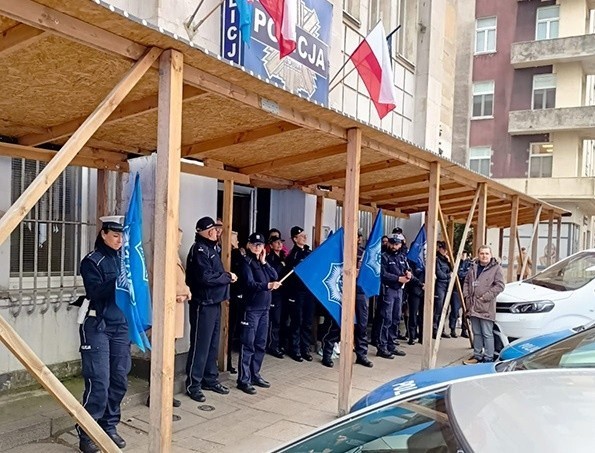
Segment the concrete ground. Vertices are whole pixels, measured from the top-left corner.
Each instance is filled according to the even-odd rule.
[[[174,413],[180,415],[182,419],[173,423],[173,452],[261,452],[269,450],[335,419],[337,414],[338,364],[336,359],[334,368],[330,369],[321,365],[319,356],[315,355],[315,361],[298,363],[288,358],[280,360],[267,355],[263,366],[262,375],[273,384],[270,389],[258,389],[258,395],[247,395],[235,388],[235,375],[221,374],[221,382],[231,387],[230,395],[221,395],[206,391],[207,401],[201,404],[193,401],[184,395],[176,395],[182,402],[182,406],[174,409]],[[422,345],[417,344],[412,346],[404,345],[407,356],[388,360],[375,357],[375,348],[370,347],[374,367],[370,369],[358,365],[354,365],[352,403],[380,385],[394,378],[420,370]],[[148,449],[149,409],[140,402],[146,397],[146,386],[141,393],[135,383],[137,396],[131,399],[123,410],[122,422],[118,432],[129,442],[124,451],[132,453],[145,453]],[[10,449],[3,449],[0,441],[0,450],[15,453],[37,452],[42,448],[44,453],[75,452],[78,440],[73,429],[60,434],[54,430],[51,438]],[[438,359],[438,367],[458,363],[470,353],[468,339],[443,339]],[[34,425],[35,418],[50,410],[60,411],[52,401],[49,408],[24,406],[22,417]],[[0,438],[8,425],[0,419]]]

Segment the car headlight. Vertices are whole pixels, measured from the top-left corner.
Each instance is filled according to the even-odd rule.
[[[534,302],[530,302],[516,303],[510,307],[510,312],[515,313],[543,313],[551,311],[554,307],[554,303],[551,301],[536,301]]]

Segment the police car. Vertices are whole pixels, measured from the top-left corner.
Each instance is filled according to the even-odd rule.
[[[523,349],[519,344],[515,345],[505,354],[509,359],[488,363],[481,363],[474,365],[463,365],[427,370],[407,375],[393,380],[377,388],[354,404],[351,409],[352,412],[396,396],[405,395],[412,391],[424,388],[439,383],[443,383],[462,378],[504,372],[525,370],[578,367],[595,367],[595,326],[591,325],[587,328],[577,328],[578,332],[573,331],[571,335],[565,338],[560,334],[562,339],[534,352],[521,356]]]
[[[595,413],[592,409],[595,405],[595,370],[557,370],[538,370],[476,377],[438,384],[381,402],[346,416],[275,450],[274,453],[290,453],[423,452],[491,453],[512,452],[539,452],[558,453],[592,451],[595,444]]]

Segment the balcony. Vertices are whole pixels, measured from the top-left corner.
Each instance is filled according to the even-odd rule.
[[[508,132],[512,135],[525,135],[540,134],[556,132],[575,132],[581,137],[585,139],[595,139],[595,106],[585,106],[581,107],[557,108],[550,109],[509,111],[509,123]]]
[[[517,190],[551,203],[554,204],[567,202],[571,202],[594,215],[595,215],[595,178],[591,177],[553,177],[551,178],[507,178],[497,179],[497,181]]]
[[[511,50],[511,63],[515,69],[543,66],[561,63],[582,62],[583,68],[586,74],[595,74],[595,34],[577,36],[544,40],[513,43]]]

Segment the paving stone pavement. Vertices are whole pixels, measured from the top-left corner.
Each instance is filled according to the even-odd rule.
[[[266,355],[261,375],[272,383],[271,389],[258,389],[257,395],[248,395],[235,388],[235,376],[225,372],[220,376],[221,382],[232,388],[229,395],[221,395],[211,392],[204,392],[208,400],[200,405],[184,395],[176,395],[182,402],[182,406],[173,410],[182,419],[173,423],[173,452],[225,453],[232,452],[264,452],[336,419],[338,401],[337,397],[339,368],[337,359],[334,368],[326,368],[320,364],[320,357],[316,355],[314,361],[298,363],[287,357],[283,360]],[[376,357],[374,348],[370,346],[370,358],[374,363],[373,369],[354,365],[351,401],[353,403],[378,386],[396,377],[418,371],[421,366],[422,345],[402,345],[408,356],[388,360]],[[149,408],[137,403],[124,409],[119,433],[129,442],[124,452],[135,453],[145,453],[148,449]],[[438,360],[438,367],[458,363],[470,353],[468,339],[443,339]],[[42,444],[44,453],[75,452],[78,441],[74,432],[66,432],[52,443]],[[26,453],[40,450],[40,442],[9,450],[10,453]],[[201,410],[199,406],[212,406],[211,411]]]

